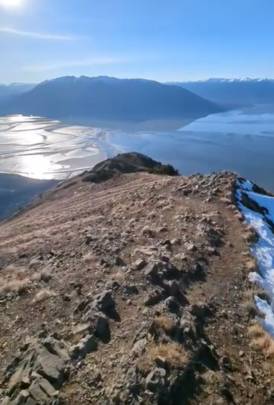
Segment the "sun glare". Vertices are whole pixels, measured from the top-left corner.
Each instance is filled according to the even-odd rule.
[[[3,6],[1,7],[10,8],[18,8],[22,6],[24,1],[25,0],[0,0],[0,7]]]

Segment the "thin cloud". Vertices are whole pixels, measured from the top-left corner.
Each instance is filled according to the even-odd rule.
[[[80,37],[73,36],[69,35],[62,35],[58,34],[46,33],[27,31],[12,28],[4,27],[0,27],[0,33],[16,36],[43,40],[64,41],[73,41],[79,39]]]
[[[33,72],[38,72],[49,71],[60,70],[68,68],[79,67],[85,67],[100,66],[117,64],[121,63],[125,63],[126,61],[118,58],[106,57],[96,57],[94,58],[84,59],[80,59],[57,63],[51,64],[40,64],[25,66],[24,65],[23,70]]]

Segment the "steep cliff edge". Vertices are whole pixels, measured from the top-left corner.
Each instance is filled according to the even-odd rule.
[[[4,404],[186,404],[273,404],[273,363],[274,351],[271,340],[255,317],[261,317],[254,303],[254,294],[267,300],[266,293],[250,281],[249,273],[258,270],[250,248],[258,239],[258,235],[245,223],[238,208],[240,204],[250,205],[250,201],[239,196],[240,184],[236,174],[222,173],[206,176],[167,176],[176,172],[155,162],[148,168],[147,158],[131,153],[125,160],[123,154],[116,162],[110,161],[90,172],[63,183],[16,217],[0,225],[0,382],[0,400]],[[129,162],[136,168],[124,173]]]

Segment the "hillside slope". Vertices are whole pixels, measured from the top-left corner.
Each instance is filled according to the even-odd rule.
[[[43,82],[30,91],[17,97],[11,103],[1,104],[0,113],[5,114],[19,114],[44,116],[54,118],[90,118],[102,120],[126,121],[137,120],[195,118],[207,115],[222,110],[217,105],[202,98],[186,90],[176,86],[170,86],[147,80],[126,80],[104,77],[93,78],[85,77],[63,77]]]
[[[119,174],[117,169],[105,182],[97,176],[97,183],[92,182],[94,173],[87,173],[62,184],[20,215],[0,226],[0,325],[0,376],[3,404],[176,404],[273,404],[273,351],[266,354],[258,350],[255,341],[268,342],[267,337],[254,319],[257,311],[253,304],[254,286],[247,280],[250,270],[256,271],[256,265],[249,252],[249,246],[255,235],[243,222],[235,203],[236,174],[224,173],[207,176],[195,175],[190,177],[162,175],[151,173],[155,168],[159,174],[159,166],[149,163],[138,154],[131,159],[129,155],[121,160],[136,164],[136,173]],[[104,171],[111,166],[103,165]],[[141,164],[144,172],[138,171]]]

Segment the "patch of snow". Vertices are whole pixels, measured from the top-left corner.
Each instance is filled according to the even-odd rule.
[[[241,190],[248,191],[252,191],[253,189],[253,184],[252,182],[248,180],[243,180],[245,181],[238,181],[238,186]],[[240,187],[239,185],[240,183]]]
[[[247,181],[248,180],[238,179],[236,195],[238,206],[244,217],[246,222],[255,229],[259,237],[258,242],[251,247],[251,252],[257,260],[259,272],[258,273],[252,272],[249,276],[250,281],[259,285],[265,292],[269,300],[260,299],[257,295],[255,298],[255,302],[258,309],[260,311],[264,318],[258,320],[266,331],[274,338],[274,234],[269,222],[274,222],[274,197],[264,195],[254,192],[253,182]],[[249,199],[254,201],[262,208],[262,212],[256,212],[244,205],[242,199],[243,194],[247,195]]]
[[[274,223],[274,198],[269,196],[262,195],[254,192],[250,192],[249,195],[249,197],[259,205],[267,210],[266,215],[266,217]]]

